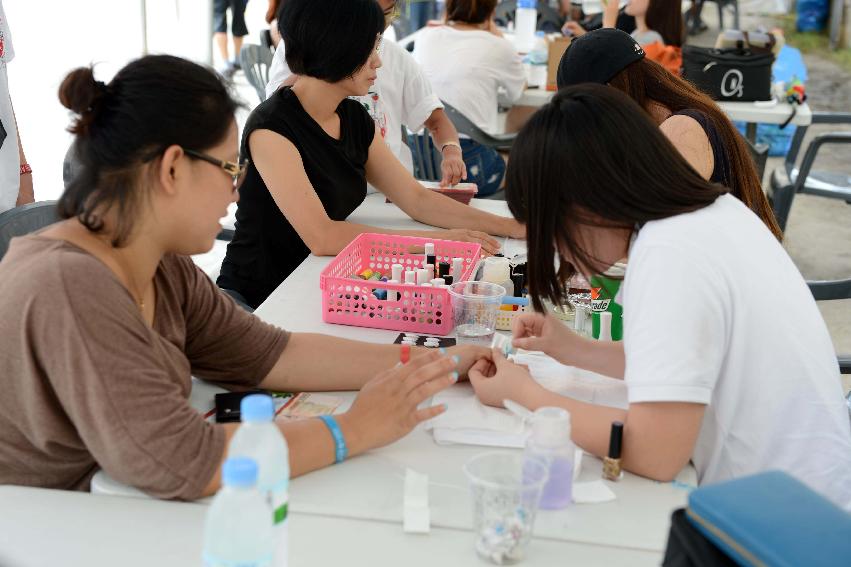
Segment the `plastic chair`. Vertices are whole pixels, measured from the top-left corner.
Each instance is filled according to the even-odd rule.
[[[440,181],[442,174],[441,169],[442,157],[439,150],[435,145],[428,129],[425,127],[421,133],[411,133],[402,125],[402,138],[407,141],[410,150],[412,155],[415,177],[420,180],[427,181]]]
[[[807,129],[799,126],[794,136],[783,166],[775,169],[772,173],[769,190],[769,198],[781,229],[785,229],[791,207],[796,194],[803,193],[844,200],[851,205],[851,175],[828,172],[811,171],[818,152],[825,144],[851,144],[851,132],[835,132],[818,135],[809,144],[799,167],[795,168],[795,162]],[[851,113],[814,112],[812,124],[851,124]]]
[[[823,301],[851,299],[851,279],[845,279],[843,280],[809,281],[807,283],[816,301]],[[851,355],[840,355],[838,359],[841,374],[851,374]]]
[[[28,234],[50,225],[59,220],[56,209],[56,201],[42,201],[21,206],[11,209],[0,214],[0,260],[6,254],[12,238]]]
[[[247,44],[242,47],[240,54],[240,62],[243,70],[249,83],[255,90],[261,103],[266,99],[265,89],[269,79],[269,70],[273,60],[273,56],[269,48],[258,45]]]
[[[464,134],[480,144],[494,148],[498,150],[510,150],[517,133],[505,134],[489,134],[483,131],[459,111],[444,101],[441,102],[444,106],[444,111],[460,134]]]

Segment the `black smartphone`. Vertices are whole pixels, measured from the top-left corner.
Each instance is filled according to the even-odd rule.
[[[215,394],[214,398],[215,402],[215,415],[217,423],[239,422],[241,419],[240,405],[243,398],[249,395],[258,394],[262,394],[272,396],[269,392],[261,390],[250,390],[242,392],[228,392]]]

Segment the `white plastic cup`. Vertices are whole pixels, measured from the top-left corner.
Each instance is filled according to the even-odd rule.
[[[548,479],[548,468],[543,460],[516,453],[490,452],[477,455],[465,464],[463,469],[469,481],[473,499],[473,520],[476,550],[479,556],[497,565],[517,563],[522,560],[526,549],[532,537],[534,522],[543,488]]]

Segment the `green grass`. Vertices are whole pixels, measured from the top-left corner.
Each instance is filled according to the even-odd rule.
[[[783,17],[778,17],[778,27],[782,27],[788,45],[798,48],[802,53],[818,55],[837,64],[846,71],[851,72],[851,49],[847,48],[834,50],[829,50],[829,33],[827,29],[822,32],[798,32],[795,27],[795,16],[790,15]]]

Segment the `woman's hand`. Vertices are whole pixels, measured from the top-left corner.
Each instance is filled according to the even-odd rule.
[[[512,346],[531,351],[541,351],[564,364],[571,364],[578,349],[582,348],[583,338],[569,329],[560,321],[553,316],[534,312],[516,315],[512,325]]]
[[[461,149],[454,145],[447,145],[443,147],[442,156],[442,161],[441,165],[442,177],[440,184],[443,187],[453,186],[467,179],[467,173]]]
[[[605,28],[615,28],[619,12],[619,0],[603,0],[605,8],[604,7],[602,26]]]
[[[338,417],[348,445],[357,453],[386,445],[406,435],[418,424],[442,413],[446,409],[442,405],[418,409],[418,405],[440,391],[457,382],[456,361],[450,356],[444,356],[435,351],[414,358],[408,363],[383,372],[364,385],[348,412]]]
[[[516,402],[527,408],[533,409],[536,404],[536,400],[543,389],[531,376],[527,368],[509,361],[495,348],[492,352],[492,360],[481,359],[470,369],[469,376],[470,381],[480,401],[485,404],[496,407],[503,407],[503,400],[508,399]]]
[[[489,255],[497,253],[500,249],[500,243],[493,237],[483,232],[467,229],[449,229],[447,230],[439,231],[439,237],[445,239],[466,242],[477,243],[481,244],[483,252]]]
[[[461,379],[467,378],[468,373],[473,365],[481,359],[489,359],[491,356],[491,349],[486,347],[470,345],[461,345],[448,348],[446,353],[460,357],[455,368]]]
[[[570,20],[565,23],[561,30],[564,35],[572,37],[579,37],[587,33],[585,29],[576,21]]]

